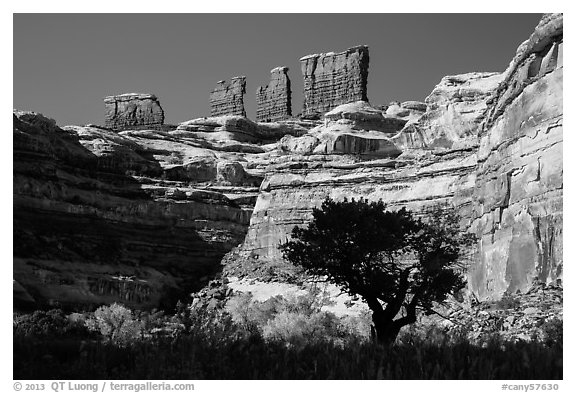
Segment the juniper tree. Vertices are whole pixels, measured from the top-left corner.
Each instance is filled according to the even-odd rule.
[[[462,234],[458,224],[458,217],[453,210],[436,208],[428,213],[428,220],[423,220],[404,208],[394,211],[388,210],[383,202],[369,202],[362,199],[358,201],[344,199],[341,203],[326,198],[321,207],[313,210],[311,223],[306,227],[295,227],[292,232],[292,238],[279,246],[287,260],[314,275],[323,276],[351,295],[361,297],[372,311],[373,328],[378,342],[386,344],[393,343],[402,327],[415,322],[419,312],[432,313],[435,305],[446,300],[447,296],[463,288],[465,284],[460,258],[463,250],[474,242],[474,235]]]

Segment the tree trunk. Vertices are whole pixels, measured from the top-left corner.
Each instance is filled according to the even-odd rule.
[[[378,343],[384,345],[389,346],[393,345],[398,335],[402,325],[398,323],[391,319],[386,318],[373,314],[372,320],[374,324],[372,332],[375,339]]]

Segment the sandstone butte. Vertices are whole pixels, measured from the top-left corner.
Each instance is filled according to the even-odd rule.
[[[184,294],[199,289],[222,271],[234,289],[262,288],[256,298],[296,289],[302,280],[282,258],[277,247],[296,225],[306,225],[313,209],[327,197],[382,199],[393,209],[403,206],[416,210],[445,201],[457,207],[462,216],[462,229],[478,234],[478,246],[469,252],[468,290],[481,299],[498,299],[506,292],[526,291],[534,278],[550,283],[562,278],[563,110],[563,15],[546,14],[527,41],[521,44],[504,73],[471,73],[444,77],[423,102],[413,101],[373,107],[368,102],[362,80],[367,69],[367,48],[361,47],[336,54],[316,55],[302,59],[305,80],[312,73],[327,78],[310,64],[325,57],[326,70],[334,73],[340,84],[349,78],[353,95],[342,98],[305,84],[306,106],[322,115],[318,121],[306,117],[256,123],[243,116],[244,79],[219,84],[212,96],[213,109],[235,112],[191,120],[176,126],[164,125],[157,99],[147,95],[131,95],[128,101],[106,98],[106,127],[92,125],[59,127],[55,121],[34,112],[14,111],[14,298],[16,307],[47,305],[83,308],[116,301],[141,309],[169,305]],[[125,102],[131,116],[126,118],[117,108]]]

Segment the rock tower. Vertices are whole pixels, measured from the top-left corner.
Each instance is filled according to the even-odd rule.
[[[228,83],[224,80],[218,82],[216,87],[210,95],[210,100],[211,116],[233,115],[246,116],[243,99],[246,91],[246,76],[238,76],[233,78]]]
[[[164,112],[157,97],[151,94],[130,93],[118,95],[108,96],[104,99],[106,109],[105,118],[105,125],[109,128],[119,130],[135,127],[160,126],[164,124]]]
[[[300,59],[302,72],[304,80],[304,101],[302,114],[306,116],[325,113],[342,104],[358,101],[368,101],[367,94],[367,84],[369,61],[369,51],[367,46],[356,46],[339,53],[332,52],[328,53],[308,55]]]
[[[266,86],[257,88],[257,109],[256,120],[260,122],[271,122],[280,120],[284,120],[292,116],[291,103],[291,83],[287,73],[288,67],[275,67],[271,72],[271,82]]]

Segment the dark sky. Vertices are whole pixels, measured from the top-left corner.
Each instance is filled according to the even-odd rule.
[[[158,96],[166,114],[166,123],[177,123],[194,118],[209,115],[209,94],[218,80],[240,75],[247,76],[246,108],[250,119],[255,117],[255,92],[258,86],[268,84],[270,70],[277,66],[288,66],[292,82],[294,114],[300,113],[302,104],[302,81],[299,58],[308,54],[344,50],[359,43],[370,47],[368,96],[372,105],[386,104],[391,101],[423,100],[443,76],[474,71],[503,71],[512,59],[519,44],[530,36],[540,18],[541,14],[14,14],[14,108],[40,112],[61,124],[104,124],[104,96],[132,92],[154,93]]]

